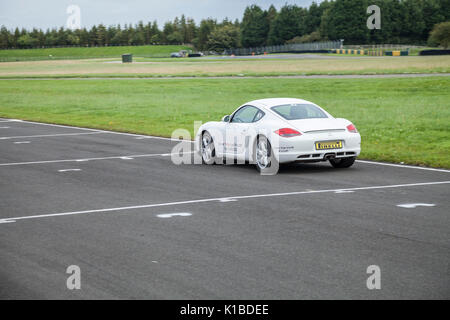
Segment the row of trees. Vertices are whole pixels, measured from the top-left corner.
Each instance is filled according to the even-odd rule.
[[[193,19],[182,16],[165,23],[161,30],[156,21],[145,24],[141,22],[134,25],[114,26],[96,25],[88,29],[71,30],[63,28],[55,29],[9,30],[2,26],[0,30],[0,48],[32,48],[58,46],[100,46],[123,45],[174,44],[192,44],[199,50],[211,50],[218,51],[232,47],[251,47],[289,43],[344,39],[346,44],[392,43],[425,44],[434,24],[450,20],[450,0],[324,0],[320,4],[314,3],[306,9],[295,5],[285,5],[279,10],[272,6],[265,10],[255,4],[245,9],[242,21],[230,21],[226,19],[220,22],[214,19],[204,19],[197,25]],[[366,25],[368,16],[366,12],[368,5],[377,4],[381,9],[381,30],[369,30]]]
[[[243,47],[282,44],[288,42],[311,42],[325,40],[334,40],[345,39],[346,44],[404,43],[411,44],[425,44],[434,25],[438,23],[450,20],[450,0],[342,0],[328,1],[324,0],[320,4],[314,3],[308,8],[304,8],[293,5],[285,5],[278,13],[272,5],[266,12],[257,6],[246,7],[241,25],[241,42]],[[368,16],[367,9],[369,5],[378,5],[381,10],[381,30],[368,30],[367,25]]]

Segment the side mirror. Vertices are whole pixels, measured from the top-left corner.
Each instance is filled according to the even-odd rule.
[[[229,122],[230,118],[230,117],[231,116],[227,115],[223,117],[222,120],[224,122]]]

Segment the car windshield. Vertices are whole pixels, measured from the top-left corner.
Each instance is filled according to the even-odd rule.
[[[315,118],[328,118],[328,116],[319,108],[311,104],[291,104],[287,105],[281,105],[270,108],[284,118],[288,120],[310,119]]]

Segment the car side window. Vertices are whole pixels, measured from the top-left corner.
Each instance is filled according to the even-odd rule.
[[[252,106],[244,106],[235,113],[231,121],[233,123],[249,123],[253,122],[259,111],[260,110]]]
[[[258,121],[266,114],[260,110],[259,110],[255,116],[253,120],[253,122],[257,122]]]

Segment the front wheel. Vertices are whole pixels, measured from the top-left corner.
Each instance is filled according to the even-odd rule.
[[[348,157],[350,158],[346,158],[330,159],[329,161],[331,165],[335,168],[346,168],[351,167],[354,163],[356,159],[356,157]]]
[[[206,131],[206,132],[203,133],[201,141],[201,147],[200,152],[201,150],[202,161],[204,164],[211,165],[215,163],[215,149],[214,142],[210,133]]]
[[[259,172],[264,175],[274,175],[278,173],[279,168],[279,164],[273,152],[270,142],[264,137],[262,136],[258,138],[256,144],[255,157],[256,167]]]

